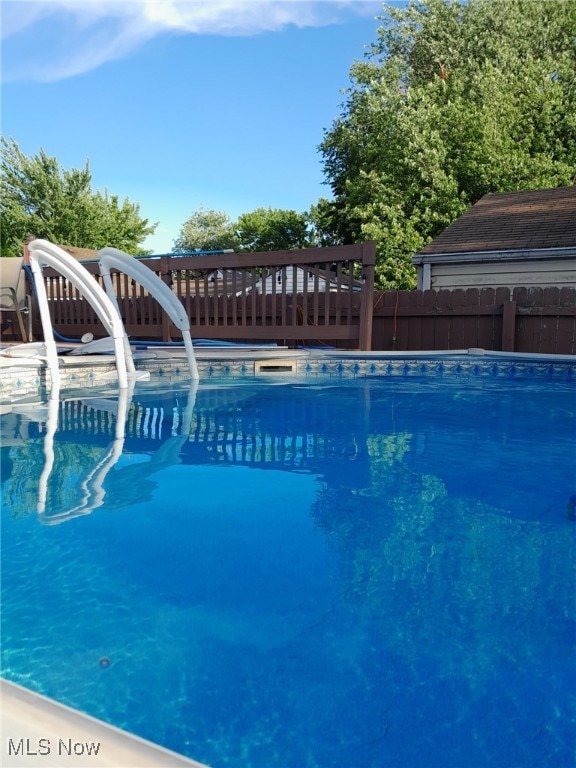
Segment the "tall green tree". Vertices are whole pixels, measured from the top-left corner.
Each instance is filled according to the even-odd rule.
[[[238,250],[240,243],[235,224],[225,212],[201,208],[193,213],[184,223],[173,245],[173,252],[201,250],[220,250],[229,249]]]
[[[133,253],[143,253],[141,246],[148,235],[153,233],[156,226],[140,216],[139,206],[126,199],[121,203],[118,196],[91,190],[91,175],[88,164],[82,169],[60,169],[57,159],[49,156],[42,150],[36,155],[29,157],[22,152],[15,140],[2,138],[0,146],[1,163],[0,168],[0,239],[2,255],[19,255],[23,242],[30,236],[44,238],[58,244],[98,249],[108,245]]]
[[[335,218],[335,210],[332,202],[325,198],[320,198],[316,204],[311,206],[308,216],[310,231],[310,245],[313,247],[327,247],[341,245],[343,240],[338,233]]]
[[[365,60],[352,65],[351,86],[341,115],[326,134],[320,147],[325,174],[333,193],[329,215],[324,214],[334,236],[343,242],[377,241],[377,277],[380,287],[414,287],[415,277],[410,257],[486,193],[571,185],[576,179],[576,2],[569,0],[412,0],[403,8],[386,7],[375,42]]]
[[[305,248],[316,244],[317,221],[320,219],[311,213],[281,209],[259,208],[251,212],[241,214],[237,221],[232,221],[226,213],[220,211],[201,209],[194,212],[184,223],[173,247],[173,251],[211,250],[230,249],[240,252],[269,251]]]
[[[252,212],[243,214],[239,218],[236,225],[242,250],[252,252],[258,251],[262,252],[267,251],[296,249],[310,246],[309,219],[307,213],[298,213],[292,210],[266,208],[258,208]]]

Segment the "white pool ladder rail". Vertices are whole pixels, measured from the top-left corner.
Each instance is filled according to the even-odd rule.
[[[177,328],[181,331],[191,375],[192,380],[199,380],[199,375],[190,332],[190,322],[182,304],[171,290],[152,270],[132,256],[115,248],[107,247],[99,251],[99,264],[107,294],[115,305],[120,315],[117,299],[112,280],[110,270],[115,269],[126,274],[142,285],[161,305]]]
[[[60,379],[58,356],[50,314],[47,294],[42,272],[43,265],[53,268],[73,284],[83,295],[93,308],[113,341],[118,377],[119,388],[128,388],[128,369],[133,375],[134,365],[124,326],[115,305],[90,273],[75,259],[58,246],[43,239],[35,239],[28,244],[30,264],[34,278],[37,299],[43,331],[47,365],[49,369],[53,386],[59,387]]]

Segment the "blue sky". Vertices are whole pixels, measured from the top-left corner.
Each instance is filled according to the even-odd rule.
[[[199,208],[222,210],[232,218],[260,207],[306,210],[321,197],[330,197],[317,147],[341,109],[352,63],[362,59],[368,46],[376,40],[382,2],[277,0],[191,2],[187,0],[15,0],[2,0],[2,135],[16,140],[26,155],[36,154],[41,148],[67,169],[90,164],[93,188],[139,203],[141,215],[160,224],[145,246],[158,253],[170,251],[184,221]]]

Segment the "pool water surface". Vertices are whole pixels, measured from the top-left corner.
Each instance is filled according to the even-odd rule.
[[[127,405],[125,433],[118,437],[114,396],[61,402],[55,423],[45,409],[22,408],[2,417],[2,674],[6,678],[209,765],[248,768],[523,768],[574,765],[575,712],[576,396],[571,382],[393,380],[368,377],[361,379],[242,381],[163,391],[138,386]]]

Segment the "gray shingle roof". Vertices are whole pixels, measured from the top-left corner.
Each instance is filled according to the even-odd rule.
[[[486,251],[563,248],[576,246],[576,186],[531,190],[508,193],[487,194],[420,251],[421,254],[458,253]]]

